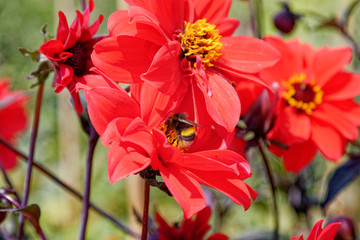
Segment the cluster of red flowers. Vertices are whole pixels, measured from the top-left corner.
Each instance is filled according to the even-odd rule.
[[[285,169],[294,172],[299,172],[311,162],[318,150],[327,158],[333,161],[338,161],[344,153],[347,142],[356,140],[358,136],[358,126],[360,126],[360,106],[352,99],[360,94],[360,75],[348,72],[343,68],[350,62],[352,55],[351,49],[347,47],[339,47],[335,48],[325,47],[316,50],[310,45],[294,40],[286,42],[281,39],[273,37],[266,37],[265,41],[275,47],[282,55],[281,59],[273,66],[262,71],[258,75],[260,79],[273,88],[276,100],[266,107],[270,103],[257,102],[264,105],[256,111],[265,120],[267,116],[271,116],[270,122],[271,128],[265,128],[263,120],[260,132],[267,139],[271,141],[270,150],[275,154],[283,158]],[[260,93],[265,90],[262,86],[252,86],[254,90],[249,101],[248,106],[255,102]],[[239,86],[237,90],[240,98],[244,96],[247,86]],[[253,116],[253,109],[247,111]],[[249,119],[250,124],[253,119]]]
[[[239,23],[236,19],[227,17],[232,0],[213,1],[209,0],[162,1],[150,0],[127,0],[130,9],[113,12],[108,21],[109,36],[94,36],[102,20],[102,15],[89,27],[90,14],[94,6],[91,0],[83,15],[77,11],[77,17],[69,29],[65,16],[61,12],[57,38],[41,45],[39,51],[48,57],[56,71],[54,83],[56,93],[67,87],[72,95],[78,112],[82,111],[78,91],[83,90],[85,94],[90,118],[104,145],[108,147],[108,171],[110,182],[114,183],[123,178],[149,169],[162,177],[169,191],[183,209],[186,219],[207,206],[200,184],[205,184],[222,192],[236,203],[248,208],[252,199],[256,198],[256,192],[243,181],[251,176],[250,166],[242,156],[228,149],[234,137],[235,129],[240,117],[240,98],[243,108],[242,116],[251,112],[267,119],[267,127],[262,126],[262,136],[271,142],[270,150],[284,159],[285,168],[290,171],[298,172],[311,162],[317,150],[330,160],[338,160],[343,153],[346,143],[357,138],[357,128],[360,124],[360,108],[352,98],[360,93],[360,88],[355,87],[360,76],[344,71],[351,58],[351,50],[347,48],[322,48],[317,50],[296,40],[288,42],[272,37],[263,40],[245,36],[232,36]],[[263,90],[270,94],[271,106],[258,108],[259,112],[252,105]],[[129,84],[130,94],[118,85],[119,82]]]
[[[90,13],[95,6],[91,0],[84,13],[77,12],[77,17],[70,27],[63,12],[58,14],[60,19],[56,40],[46,41],[38,51],[46,56],[56,72],[53,83],[56,92],[61,92],[66,86],[73,97],[78,114],[83,111],[78,92],[83,89],[87,102],[87,109],[92,123],[101,138],[102,144],[108,147],[108,173],[111,184],[130,175],[146,171],[161,176],[169,192],[183,209],[185,218],[189,219],[207,205],[200,183],[219,190],[247,210],[257,193],[244,182],[252,174],[248,163],[240,153],[229,150],[239,148],[232,145],[239,119],[243,118],[249,129],[268,142],[270,150],[283,159],[286,171],[299,172],[310,163],[318,150],[329,160],[337,161],[342,156],[347,142],[357,139],[360,122],[360,106],[352,99],[360,94],[359,81],[360,75],[348,72],[344,68],[350,62],[352,55],[351,49],[325,47],[316,49],[297,40],[287,41],[273,37],[267,37],[263,40],[246,36],[232,36],[239,24],[238,20],[228,17],[231,0],[126,0],[130,9],[113,12],[108,21],[109,36],[95,36],[102,19],[102,15],[89,27]],[[20,95],[2,100],[8,93],[2,83],[0,87],[0,114],[14,105],[22,104],[27,99]],[[11,139],[15,130],[10,133],[0,131],[0,136]],[[124,90],[118,83],[129,84],[129,91]],[[321,221],[316,228],[321,229]],[[7,167],[13,166],[12,160]],[[173,228],[162,228],[168,231]]]

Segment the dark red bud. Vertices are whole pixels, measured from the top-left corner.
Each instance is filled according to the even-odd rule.
[[[300,18],[300,15],[292,13],[286,3],[285,4],[284,2],[282,11],[275,15],[274,19],[274,23],[277,29],[283,33],[290,33],[293,29],[296,23],[296,20]]]
[[[333,217],[329,219],[328,218],[327,225],[334,222],[341,222],[341,224],[335,236],[334,240],[352,240],[356,239],[355,226],[354,221],[350,218],[346,216],[341,216],[337,217]]]

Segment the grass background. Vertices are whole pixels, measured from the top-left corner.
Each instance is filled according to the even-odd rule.
[[[20,138],[18,147],[27,154],[36,90],[29,87],[35,80],[26,80],[25,77],[36,68],[35,64],[18,52],[17,47],[23,47],[32,50],[37,49],[42,44],[41,27],[47,23],[50,35],[55,35],[57,22],[57,4],[51,0],[0,0],[0,77],[10,77],[12,88],[22,90],[31,96],[28,105],[29,128]],[[59,105],[64,104],[70,108],[69,101],[62,101],[70,96],[66,91],[56,95],[51,87],[52,76],[46,81],[35,159],[46,166],[63,179],[81,192],[84,167],[86,157],[87,137],[80,129],[80,125],[72,111],[66,111],[66,118],[72,119],[70,130],[62,128],[59,122]],[[40,223],[48,239],[77,239],[81,207],[81,203],[47,178],[34,169],[29,203],[37,203],[40,207],[42,212]],[[216,229],[223,232],[235,239],[260,230],[271,230],[273,225],[272,220],[272,208],[268,183],[263,166],[255,153],[251,153],[250,161],[254,174],[249,183],[259,193],[259,197],[245,213],[240,206],[232,206],[220,227],[214,218],[211,222],[219,227]],[[127,206],[130,204],[126,198],[126,180],[110,185],[107,176],[106,148],[98,144],[95,154],[92,183],[91,200],[125,222],[129,221]],[[310,18],[305,18],[296,27],[292,33],[284,38],[298,38],[317,47],[327,45],[334,46],[351,45],[335,29],[313,30],[317,22]],[[278,189],[281,222],[280,231],[286,238],[308,232],[305,216],[299,215],[290,207],[286,191]],[[359,178],[342,192],[326,212],[326,216],[346,214],[356,219],[359,229]],[[314,11],[328,17],[336,16],[340,17],[348,5],[354,1],[347,0],[341,1],[333,0],[303,0],[299,1],[289,1],[290,6],[295,12],[303,13]],[[87,239],[125,239],[126,235],[111,223],[91,210],[87,232]],[[151,216],[156,210],[170,222],[182,221],[181,210],[175,201],[156,189],[151,190]],[[312,178],[310,192],[321,197],[325,195],[324,185],[329,174],[337,165],[318,158],[308,171]],[[239,19],[241,23],[236,35],[252,35],[248,2],[234,0],[230,15]],[[281,8],[280,0],[265,0],[263,4],[263,18],[265,34],[279,35],[273,24],[272,18]],[[93,20],[101,13],[106,18],[99,31],[100,34],[107,34],[106,22],[110,14],[118,8],[115,0],[95,1],[95,10],[92,15]],[[76,159],[63,159],[61,133],[70,132],[70,141],[73,134],[73,142],[66,142],[76,148]],[[17,190],[21,193],[26,166],[25,162],[20,162],[18,167],[8,173]],[[360,9],[357,8],[350,21],[350,32],[360,43],[360,35],[358,28]],[[277,171],[278,180],[284,178],[294,179],[294,175],[283,173],[281,162],[274,157],[272,165]],[[313,208],[308,217],[311,224],[324,217],[319,208]],[[27,224],[27,232],[29,239],[37,239],[31,224]],[[348,68],[359,73],[358,62],[356,58]],[[11,230],[11,219],[0,225]],[[75,1],[75,9],[81,9],[80,1]],[[72,23],[73,17],[68,17],[68,22]],[[5,185],[1,179],[0,187]],[[67,16],[74,14],[65,12]],[[58,95],[63,95],[60,100]]]

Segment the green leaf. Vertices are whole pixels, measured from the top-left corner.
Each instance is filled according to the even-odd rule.
[[[30,57],[32,61],[37,62],[38,62],[40,58],[40,54],[38,50],[37,49],[33,51],[27,50],[29,49],[22,48],[18,48],[19,51],[25,56]]]

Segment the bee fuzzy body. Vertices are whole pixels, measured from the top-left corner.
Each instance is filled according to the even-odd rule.
[[[168,119],[160,128],[161,131],[163,131],[167,138],[170,144],[179,148],[183,151],[185,151],[189,149],[195,138],[196,128],[197,124],[193,122],[186,119],[186,115],[182,113],[177,113],[168,118]]]

